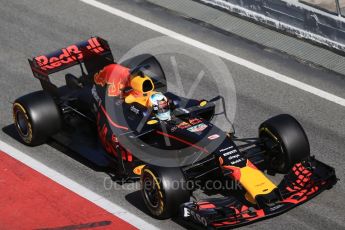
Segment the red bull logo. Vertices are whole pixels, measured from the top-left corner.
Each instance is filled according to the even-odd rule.
[[[36,62],[40,67],[43,70],[47,71],[61,66],[70,64],[77,61],[78,60],[83,60],[83,55],[81,50],[80,49],[81,47],[85,47],[89,50],[95,53],[100,53],[104,51],[104,50],[101,46],[101,45],[97,39],[98,38],[91,38],[85,43],[87,44],[77,45],[72,45],[62,49],[59,51],[53,54],[46,56],[44,55],[34,58]]]
[[[129,69],[118,64],[110,64],[94,75],[94,81],[96,85],[99,85],[103,87],[108,85],[107,92],[109,97],[110,96],[120,96],[122,92],[121,90],[125,88],[125,87],[129,85],[130,71]]]

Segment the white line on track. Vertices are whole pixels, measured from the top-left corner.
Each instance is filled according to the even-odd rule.
[[[244,59],[211,46],[163,27],[143,19],[120,10],[95,0],[80,0],[80,1],[97,8],[137,24],[173,38],[180,41],[205,51],[216,55],[232,62],[238,64],[254,71],[260,73],[269,77],[287,84],[320,97],[327,100],[335,103],[345,107],[345,99],[325,91],[289,77]]]
[[[0,140],[0,150],[38,172],[49,178],[59,184],[91,202],[109,212],[113,214],[134,226],[139,229],[154,230],[158,228],[150,224],[119,206],[115,204],[103,197],[83,186],[65,176],[43,164],[22,152],[15,148]]]

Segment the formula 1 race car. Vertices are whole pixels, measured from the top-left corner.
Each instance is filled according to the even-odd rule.
[[[282,114],[271,118],[262,123],[258,130],[258,137],[241,139],[235,136],[233,132],[225,132],[212,123],[215,114],[216,100],[222,100],[221,96],[208,100],[198,100],[180,97],[167,91],[166,78],[160,63],[153,55],[143,54],[130,58],[119,64],[115,62],[107,41],[98,37],[93,37],[88,40],[80,42],[49,54],[35,57],[29,61],[34,77],[40,80],[43,90],[19,97],[13,104],[13,113],[14,123],[19,135],[24,143],[31,146],[42,144],[50,138],[97,165],[111,168],[116,176],[130,180],[140,178],[142,197],[149,212],[154,218],[163,219],[177,216],[181,223],[191,228],[207,228],[211,229],[235,227],[280,214],[309,200],[323,191],[332,187],[337,181],[334,169],[310,156],[310,148],[306,134],[299,122],[290,115]],[[77,65],[81,67],[81,76],[76,76],[69,73],[65,74],[66,84],[58,88],[50,79],[52,74]],[[191,201],[194,191],[203,190],[208,198]],[[270,175],[283,174],[283,178],[277,186],[264,172]],[[217,181],[222,184],[219,190],[207,184]],[[227,183],[238,184],[237,188],[228,188]]]

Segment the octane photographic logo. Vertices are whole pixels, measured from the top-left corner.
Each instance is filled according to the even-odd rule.
[[[219,96],[225,99],[223,104],[221,100],[215,101],[216,106],[215,115],[211,122],[213,125],[206,126],[201,120],[190,117],[189,121],[180,123],[173,126],[167,121],[156,122],[152,126],[152,130],[145,128],[146,136],[150,138],[149,143],[142,133],[143,128],[153,120],[152,108],[148,108],[148,112],[144,114],[137,126],[133,128],[133,124],[128,120],[128,112],[123,110],[128,110],[129,106],[122,106],[122,113],[115,115],[117,121],[123,121],[122,125],[128,127],[135,132],[123,131],[127,134],[119,135],[118,138],[119,142],[136,157],[143,161],[155,165],[167,167],[179,167],[189,165],[198,161],[206,157],[219,147],[226,137],[225,132],[231,131],[232,127],[229,121],[233,122],[236,110],[236,95],[234,82],[230,73],[226,65],[219,57],[196,48],[187,45],[167,36],[153,38],[139,44],[130,50],[120,58],[117,62],[126,66],[130,63],[130,68],[140,65],[143,59],[137,58],[146,54],[152,55],[159,61],[166,76],[166,81],[160,77],[159,81],[168,88],[158,88],[154,91],[160,92],[162,89],[181,97],[189,99],[187,103],[183,103],[178,106],[182,112],[189,103],[204,99],[208,101],[213,98],[215,99]],[[190,132],[201,137],[194,140],[190,140],[182,135],[177,135],[176,130],[182,128]],[[141,69],[144,74],[154,80],[158,78],[150,69],[150,67],[143,65]],[[106,97],[105,102],[105,106],[107,111],[113,108],[114,101],[110,97]],[[183,148],[176,149],[172,144],[178,142],[183,145]],[[164,147],[155,144],[155,140],[157,141],[164,142]],[[117,128],[109,125],[113,129]],[[113,133],[118,133],[114,129]],[[222,105],[226,105],[225,109]],[[221,133],[219,128],[223,130]]]
[[[205,181],[201,180],[192,180],[194,181],[188,180],[189,181],[181,180],[171,180],[168,182],[166,182],[166,186],[167,186],[172,190],[176,191],[182,189],[182,190],[193,191],[199,190],[204,191],[210,191],[214,192],[217,191],[219,192],[233,190],[238,190],[243,189],[239,181],[231,180],[210,179]],[[113,190],[116,191],[121,190],[132,191],[136,191],[141,189],[142,185],[141,183],[128,183],[128,179],[124,178],[119,179],[114,182],[113,178],[109,177],[105,177],[103,181],[103,186],[105,190],[109,191]],[[152,182],[148,181],[144,181],[148,186],[152,186]],[[161,178],[157,178],[158,183],[162,184]]]

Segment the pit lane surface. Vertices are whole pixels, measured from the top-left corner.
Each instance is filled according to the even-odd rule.
[[[33,148],[24,147],[9,135],[13,130],[9,126],[12,122],[10,101],[26,93],[40,89],[39,82],[33,78],[26,59],[31,56],[46,53],[96,34],[109,40],[115,58],[119,58],[132,47],[148,39],[157,37],[161,34],[77,1],[1,1],[0,9],[0,43],[1,125],[4,129],[0,134],[0,139],[12,145],[51,168],[61,173],[158,227],[166,229],[178,229],[183,228],[172,220],[158,221],[146,215],[137,193],[135,184],[117,185],[108,190],[104,184],[109,182],[110,178],[106,173],[92,169],[84,162],[73,159],[70,154],[63,153],[50,145],[45,145]],[[238,136],[255,136],[260,123],[269,117],[281,113],[290,113],[300,121],[308,134],[313,154],[319,159],[335,167],[339,179],[344,178],[345,122],[345,108],[341,106],[253,71],[224,60],[234,79],[237,95],[237,106],[235,122]],[[345,81],[343,76],[336,75],[325,70],[310,67],[283,55],[271,52],[241,39],[222,35],[173,15],[140,1],[118,1],[103,1],[112,6],[170,29],[246,59],[341,97],[345,98]],[[281,216],[253,224],[245,228],[269,229],[273,227],[280,229],[321,229],[326,228],[341,229],[345,228],[343,208],[345,186],[341,181],[331,190],[326,192],[309,202]],[[199,65],[179,63],[179,69],[184,77],[184,84],[191,85],[200,70]],[[167,66],[168,78],[173,77],[170,60],[163,60],[163,66]],[[200,94],[205,98],[216,96],[211,92],[200,90]],[[206,77],[200,88],[212,84]]]
[[[118,216],[126,212],[117,207],[110,208],[111,212],[107,212],[102,205],[94,205],[95,199],[91,202],[90,196],[87,200],[73,192],[73,187],[80,189],[81,187],[74,184],[69,190],[55,182],[57,178],[58,173],[46,167],[41,165],[41,168],[45,167],[45,171],[37,171],[33,167],[32,163],[29,168],[21,162],[27,164],[29,162],[33,163],[33,159],[21,153],[16,149],[9,147],[7,152],[0,152],[0,169],[2,173],[0,191],[1,195],[0,200],[1,207],[0,214],[1,218],[0,225],[0,229],[43,229],[47,228],[70,229],[77,229],[97,227],[103,229],[113,227],[117,227],[123,229],[138,229],[123,219],[130,219],[133,224],[135,216],[118,218]],[[146,225],[147,228],[154,228],[152,225],[148,227],[146,222],[141,222],[136,225],[140,227]],[[13,158],[12,156],[20,153],[20,158]],[[1,142],[1,149],[8,144]],[[49,174],[54,176],[54,181],[49,178]],[[83,194],[91,193],[84,190]],[[115,208],[119,211],[114,215]],[[32,210],[34,209],[41,210],[38,212]],[[36,161],[36,166],[41,164]],[[71,186],[74,183],[70,181]],[[98,196],[98,200],[105,200],[99,198]],[[64,176],[60,175],[60,179]]]

